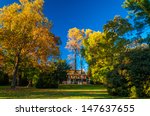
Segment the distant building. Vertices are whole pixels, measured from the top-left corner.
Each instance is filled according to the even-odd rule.
[[[76,73],[75,70],[68,70],[67,73],[67,80],[62,83],[67,84],[82,84],[80,85],[85,84],[90,84],[90,79],[85,72],[86,71],[76,70]]]

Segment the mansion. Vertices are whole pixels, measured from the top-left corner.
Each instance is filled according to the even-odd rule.
[[[85,84],[90,84],[90,78],[88,76],[84,71],[78,70],[74,71],[76,70],[68,70],[67,73],[67,80],[62,83],[67,84],[82,84],[80,85]]]

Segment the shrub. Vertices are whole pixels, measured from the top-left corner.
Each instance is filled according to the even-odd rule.
[[[28,78],[24,76],[25,77],[21,77],[19,80],[19,86],[27,86],[28,84]]]
[[[108,74],[107,83],[107,89],[109,94],[116,96],[122,96],[127,97],[129,94],[128,86],[128,82],[127,79],[120,75],[119,74],[117,71],[118,70],[116,70],[112,71],[112,72]]]
[[[69,65],[67,64],[65,60],[59,60],[56,62],[52,62],[51,65],[48,70],[40,74],[38,79],[37,80],[36,87],[39,88],[58,88],[59,84],[60,83],[58,82],[63,83],[61,82],[67,79],[67,70],[70,69]]]
[[[5,75],[1,70],[0,72],[0,85],[2,86],[9,85],[9,77],[6,73]]]
[[[125,96],[129,96],[132,98],[137,98],[150,97],[150,70],[149,72],[150,66],[150,49],[143,49],[137,48],[139,49],[134,49],[127,52],[121,55],[119,59],[119,64],[116,65],[114,69],[110,72],[109,72],[107,76],[108,92],[113,95]]]
[[[43,74],[45,73],[41,74],[40,75],[38,79],[36,84],[36,88],[58,88],[58,79],[54,78],[56,77],[50,74]]]

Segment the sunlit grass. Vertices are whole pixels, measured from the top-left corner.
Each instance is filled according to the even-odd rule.
[[[103,86],[97,85],[61,85],[60,84],[59,89],[40,89],[32,88],[22,87],[18,87],[14,90],[10,89],[10,87],[6,86],[1,86],[0,89],[0,99],[107,99],[120,98],[118,97],[111,96],[107,93],[107,89]]]

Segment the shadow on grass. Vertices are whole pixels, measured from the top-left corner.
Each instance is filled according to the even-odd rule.
[[[117,99],[121,97],[117,97],[111,96],[107,93],[107,90],[103,88],[104,89],[99,89],[96,87],[91,87],[89,90],[87,86],[83,88],[74,89],[76,88],[74,87],[73,89],[69,88],[71,89],[64,88],[66,89],[44,89],[28,88],[23,87],[21,88],[16,88],[16,90],[13,90],[7,87],[3,88],[0,88],[0,99]]]
[[[98,98],[96,97],[104,98],[108,97],[108,94],[106,93],[100,93],[89,91],[90,92],[86,92],[80,91],[82,92],[77,92],[71,91],[73,92],[68,91],[70,92],[62,91],[58,91],[60,92],[45,92],[47,93],[43,92],[33,92],[32,94],[32,98],[34,96],[38,97],[37,96],[39,97],[39,95],[41,99],[42,97],[47,98],[58,98],[56,99],[63,98]]]
[[[107,88],[102,85],[61,85],[60,84],[59,89],[65,89],[69,90],[70,89],[74,89],[79,90],[77,89],[81,90],[79,89],[85,90],[86,89],[90,90],[97,89],[105,89]]]

